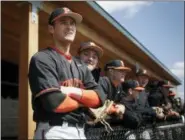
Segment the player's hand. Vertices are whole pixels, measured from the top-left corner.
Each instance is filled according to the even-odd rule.
[[[159,119],[163,119],[165,117],[164,112],[164,110],[162,108],[158,107],[151,107],[155,110],[156,114],[156,117]]]
[[[114,102],[108,109],[107,107],[105,111],[107,114],[111,114],[116,113],[116,110]]]
[[[115,106],[116,110],[116,114],[120,115],[118,114],[124,114],[125,110],[125,106],[121,104],[116,104]]]
[[[156,116],[158,119],[164,119],[165,116],[163,112],[159,113],[157,113]]]
[[[125,106],[121,104],[113,104],[109,110],[107,110],[105,111],[109,114],[113,114],[113,113],[118,115],[123,114],[124,114],[125,110]]]
[[[169,110],[167,114],[167,116],[179,116],[181,115],[177,112],[172,110]]]
[[[159,107],[152,107],[152,109],[153,109],[157,112],[155,113],[160,113],[164,112],[163,108]]]

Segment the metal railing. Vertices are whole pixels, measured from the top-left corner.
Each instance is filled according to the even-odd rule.
[[[173,121],[167,122],[167,121],[154,124],[156,125],[149,124],[145,126],[141,126],[140,128],[136,129],[130,129],[124,128],[122,125],[110,126],[115,130],[108,133],[103,126],[87,126],[86,129],[86,135],[87,139],[96,140],[126,140],[133,139],[142,140],[146,139],[157,140],[184,140],[185,138],[185,125],[183,121],[181,120],[177,121]]]

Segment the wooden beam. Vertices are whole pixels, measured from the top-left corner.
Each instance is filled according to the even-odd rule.
[[[8,32],[10,32],[14,35],[17,36],[18,35],[19,36],[20,35],[20,31],[21,25],[19,24],[23,21],[21,20],[14,20],[10,17],[7,16],[7,18],[3,13],[1,19],[2,19],[1,26],[2,29]]]
[[[18,34],[16,34],[10,31],[8,31],[2,28],[2,36],[7,38],[16,42],[19,42],[20,40],[20,35]],[[14,47],[20,47],[18,46],[11,46]]]
[[[19,62],[19,46],[20,46],[19,42],[16,41],[11,39],[12,38],[9,38],[5,36],[4,37],[4,33],[1,38],[1,59],[11,62],[16,63],[14,64],[18,64]]]
[[[106,38],[102,36],[100,36],[97,32],[86,25],[82,23],[78,25],[77,30],[79,32],[84,36],[95,42],[112,53],[113,54],[120,57],[120,59],[123,59],[130,63],[131,65],[135,66],[137,60],[135,60],[130,56],[123,50],[120,49],[110,41]],[[58,6],[53,4],[49,2],[43,2],[42,5],[42,10],[47,13],[50,14],[54,9],[58,8]],[[148,69],[144,65],[140,64],[141,68],[147,69],[149,74],[154,77],[158,79],[161,79],[157,74]]]
[[[31,92],[29,86],[28,77],[28,73],[29,63],[32,56],[34,54],[38,51],[38,22],[32,22],[32,5],[30,4],[26,4],[21,7],[22,11],[22,22],[21,29],[22,27],[21,34],[21,43],[20,47],[19,70],[19,139],[33,139],[34,132],[35,128],[35,124],[33,121],[33,113],[31,103]],[[38,16],[37,12],[35,16]]]
[[[21,12],[21,8],[17,7],[17,5],[15,5],[19,2],[11,1],[1,1],[1,13],[6,15],[6,16],[10,17],[14,20],[18,20],[21,19],[20,12]],[[3,20],[2,21],[3,23]]]

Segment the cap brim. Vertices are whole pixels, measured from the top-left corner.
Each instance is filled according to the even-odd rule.
[[[61,17],[70,17],[75,20],[76,23],[81,23],[82,19],[83,19],[81,15],[77,13],[71,12],[69,13],[63,13],[59,15],[55,18],[54,18],[52,22],[60,18]]]
[[[131,71],[131,69],[127,67],[111,67],[114,69],[127,71]]]
[[[143,91],[145,89],[142,87],[138,87],[134,88],[134,90]]]
[[[168,96],[175,96],[177,94],[173,93],[169,93],[171,94],[168,94]]]
[[[103,51],[100,47],[96,46],[88,46],[86,47],[85,47],[81,49],[80,48],[80,52],[85,51],[83,50],[91,49],[97,52],[99,57],[99,58],[103,56]]]
[[[174,86],[172,85],[163,85],[163,87],[170,88],[174,88]]]

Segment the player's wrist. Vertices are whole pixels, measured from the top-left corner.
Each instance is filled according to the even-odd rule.
[[[83,94],[83,90],[79,88],[74,88],[74,90],[73,88],[74,92],[72,91],[70,94],[69,92],[69,97],[79,100],[81,99]]]
[[[61,86],[60,89],[62,93],[68,95],[72,93],[74,94],[81,95],[82,95],[82,89],[81,88],[73,87],[69,87]]]

